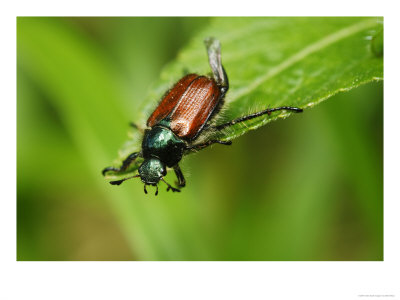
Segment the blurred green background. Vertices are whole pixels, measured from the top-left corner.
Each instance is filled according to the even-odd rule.
[[[127,138],[128,126],[164,65],[173,59],[190,38],[210,22],[209,18],[21,18],[17,19],[17,260],[383,260],[383,83],[373,83],[336,96],[302,114],[278,121],[236,139],[231,147],[216,146],[185,158],[181,166],[188,183],[181,193],[167,193],[163,185],[157,198],[150,186],[148,195],[144,195],[142,182],[131,180],[118,187],[109,185],[99,173],[103,168],[110,165],[117,156],[118,150]],[[168,174],[168,182],[174,182],[174,174]]]

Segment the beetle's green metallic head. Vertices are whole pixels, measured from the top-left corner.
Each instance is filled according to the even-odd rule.
[[[153,185],[153,186],[157,185],[160,180],[162,179],[162,177],[166,175],[166,168],[164,163],[162,163],[159,159],[152,157],[150,158],[144,160],[144,161],[139,168],[139,174],[142,182],[148,185]]]

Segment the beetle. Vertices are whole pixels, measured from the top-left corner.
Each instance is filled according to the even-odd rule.
[[[156,186],[156,196],[158,192],[158,183],[162,180],[167,186],[167,191],[179,192],[185,185],[185,179],[180,168],[179,163],[184,155],[192,151],[200,150],[213,144],[231,145],[232,141],[227,141],[212,139],[206,139],[200,142],[200,136],[207,136],[207,133],[219,131],[236,124],[277,111],[286,110],[298,113],[304,111],[300,108],[286,106],[274,108],[268,108],[259,112],[244,116],[219,125],[212,125],[211,121],[218,113],[223,105],[225,96],[229,88],[229,80],[221,60],[221,49],[220,42],[214,38],[207,38],[205,42],[213,77],[202,76],[195,74],[189,74],[180,79],[164,96],[154,111],[147,120],[142,142],[141,151],[130,154],[122,163],[121,167],[107,167],[102,172],[103,176],[110,172],[121,173],[125,172],[136,158],[140,157],[144,159],[138,170],[138,174],[115,181],[109,181],[113,185],[119,185],[126,180],[139,177],[144,184],[144,191],[147,195],[146,185]],[[173,168],[178,180],[178,187],[173,187],[163,179],[167,173],[167,168]]]

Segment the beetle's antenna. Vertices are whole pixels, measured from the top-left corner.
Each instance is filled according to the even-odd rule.
[[[156,189],[155,196],[159,195],[158,194],[158,185],[156,185]]]
[[[173,187],[169,184],[162,178],[159,180],[162,180],[166,185],[167,183],[168,188],[167,189],[168,192],[170,189],[174,192],[180,192],[180,190],[176,188]]]
[[[140,175],[138,174],[133,176],[132,176],[119,180],[114,181],[110,181],[110,184],[115,185],[119,185],[123,182],[129,179],[136,178],[136,177],[140,177]]]
[[[146,187],[146,183],[144,186],[144,191],[146,195],[148,193]]]

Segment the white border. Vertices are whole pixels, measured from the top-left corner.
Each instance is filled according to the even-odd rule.
[[[398,93],[395,89],[398,84],[399,56],[398,19],[396,7],[377,1],[271,1],[262,5],[254,1],[229,2],[205,1],[198,2],[180,1],[140,1],[109,1],[18,1],[1,8],[1,87],[1,127],[2,155],[0,224],[1,236],[0,299],[135,299],[231,299],[363,299],[357,295],[395,295],[389,299],[400,298],[398,281],[399,259],[398,220],[400,196],[397,187],[399,180],[396,172],[399,168],[398,122],[400,110]],[[385,184],[385,261],[381,262],[98,262],[16,262],[16,203],[15,167],[16,155],[16,19],[17,15],[128,15],[189,15],[193,16],[224,15],[383,15],[385,19]]]

